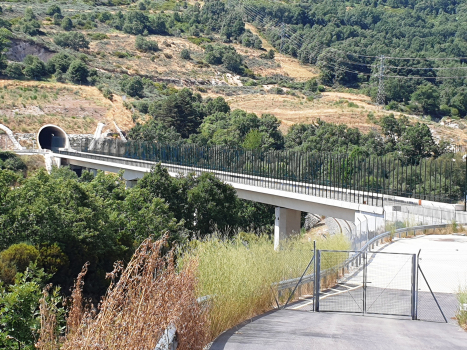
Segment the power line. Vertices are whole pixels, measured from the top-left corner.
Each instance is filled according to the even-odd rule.
[[[368,69],[379,67],[379,71],[376,75],[379,81],[378,88],[378,100],[379,104],[384,103],[384,78],[413,79],[462,79],[467,78],[467,76],[433,76],[435,77],[420,76],[386,75],[388,69],[424,70],[431,71],[446,70],[467,69],[467,66],[455,67],[414,67],[386,65],[387,60],[417,60],[422,61],[435,60],[460,60],[467,59],[467,57],[455,57],[451,58],[435,57],[426,58],[416,57],[375,56],[371,55],[363,55],[344,51],[333,48],[327,48],[327,49],[343,55],[369,59],[380,60],[380,64],[373,64],[356,62],[346,59],[333,57],[340,62],[333,64],[330,62],[321,62],[326,66],[350,73],[371,76],[375,76],[375,74],[350,69],[342,65],[342,63],[364,67]],[[299,33],[289,26],[270,17],[265,16],[257,10],[243,4],[242,8],[245,14],[253,18],[266,28],[271,27],[280,33],[281,42],[280,47],[281,53],[284,48],[284,43],[286,37],[289,44],[294,47],[299,51],[303,50],[304,42],[303,35]],[[381,57],[384,57],[383,63],[381,65]]]

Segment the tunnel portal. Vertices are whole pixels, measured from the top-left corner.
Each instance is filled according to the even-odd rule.
[[[40,149],[56,150],[59,148],[69,148],[69,141],[68,136],[64,130],[57,126],[53,125],[44,125],[39,131],[37,135],[37,139],[38,145]]]

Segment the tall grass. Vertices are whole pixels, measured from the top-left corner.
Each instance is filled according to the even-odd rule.
[[[68,315],[66,340],[61,349],[105,349],[154,350],[164,332],[171,324],[177,328],[178,349],[202,349],[207,342],[206,334],[207,326],[205,313],[196,300],[195,291],[196,280],[195,276],[196,262],[192,260],[185,263],[181,270],[176,269],[172,252],[166,253],[167,237],[158,241],[148,239],[142,243],[125,269],[120,263],[116,263],[114,271],[108,276],[112,279],[112,283],[98,309],[82,309],[82,281],[85,271],[79,277],[73,293],[73,306]]]
[[[210,296],[209,320],[210,328],[210,338],[213,339],[222,332],[238,324],[247,319],[271,309],[274,303],[274,298],[271,287],[273,283],[292,278],[300,277],[313,255],[313,243],[296,239],[285,243],[280,251],[274,251],[271,239],[265,236],[261,237],[243,234],[232,240],[225,240],[218,237],[211,237],[202,241],[193,241],[185,250],[184,259],[198,261],[197,278],[198,276],[197,296]],[[317,241],[317,249],[349,250],[350,245],[343,235],[337,235],[326,239],[321,237]]]
[[[457,313],[457,318],[459,325],[467,331],[467,287],[463,287],[465,288],[460,288],[457,294],[458,299],[460,306],[460,307]]]

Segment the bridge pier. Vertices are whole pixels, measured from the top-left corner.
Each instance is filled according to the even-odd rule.
[[[301,211],[279,207],[275,207],[275,218],[274,241],[274,249],[279,250],[280,246],[280,242],[293,234],[297,234],[300,233],[301,225],[300,226],[301,218]]]

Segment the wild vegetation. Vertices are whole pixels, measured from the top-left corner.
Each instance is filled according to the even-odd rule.
[[[243,233],[230,240],[225,240],[220,237],[210,237],[200,241],[192,241],[185,249],[184,259],[193,259],[198,262],[197,277],[199,281],[197,288],[198,295],[207,296],[210,309],[208,316],[210,327],[210,337],[214,338],[226,329],[230,328],[247,319],[271,309],[271,305],[275,304],[277,293],[274,289],[273,284],[279,281],[300,277],[313,255],[313,243],[296,239],[286,243],[278,253],[271,249],[272,241],[266,236],[259,236]],[[336,235],[327,239],[316,237],[318,249],[331,249],[344,250],[349,249],[349,243],[344,236]]]
[[[354,163],[377,155],[405,165],[404,185],[414,191],[446,192],[446,178],[451,178],[452,201],[463,197],[464,164],[427,120],[450,116],[454,120],[467,116],[467,96],[463,79],[467,54],[465,20],[467,8],[464,0],[438,0],[430,2],[389,0],[367,1],[304,0],[299,2],[233,1],[126,0],[62,2],[61,0],[0,2],[0,73],[3,80],[0,92],[0,121],[17,132],[34,132],[45,122],[55,122],[70,132],[91,133],[99,121],[118,121],[130,140],[150,143],[205,147],[220,146],[247,152],[327,152],[332,158],[346,153]],[[234,189],[208,174],[173,178],[158,165],[133,188],[126,188],[122,176],[85,173],[79,178],[70,169],[55,169],[48,175],[34,159],[21,159],[9,153],[0,153],[0,342],[8,349],[92,348],[92,344],[106,342],[107,348],[154,348],[163,331],[172,324],[179,330],[181,348],[197,349],[224,330],[273,306],[272,285],[279,280],[298,276],[311,257],[311,245],[299,237],[285,244],[279,252],[273,251],[269,236],[274,219],[274,207],[237,199]],[[341,123],[338,114],[332,123],[314,117],[289,123],[287,132],[275,112],[289,108],[288,101],[313,109],[330,94],[334,94],[324,106],[349,111],[359,122],[358,127]],[[396,111],[392,114],[344,96],[364,93],[376,101],[379,73],[384,76],[386,109]],[[446,171],[439,176],[439,187],[431,188],[432,173],[422,175],[421,165],[438,158]],[[348,243],[340,236],[316,240],[319,248],[348,249]],[[248,98],[261,107],[236,109],[235,104]],[[198,305],[195,298],[207,296],[207,304]],[[363,185],[377,185],[376,175]],[[459,312],[459,322],[465,324],[465,314]]]
[[[467,290],[464,286],[464,288],[459,288],[459,290],[457,294],[459,305],[459,309],[457,312],[457,320],[460,326],[464,328],[467,332]]]

